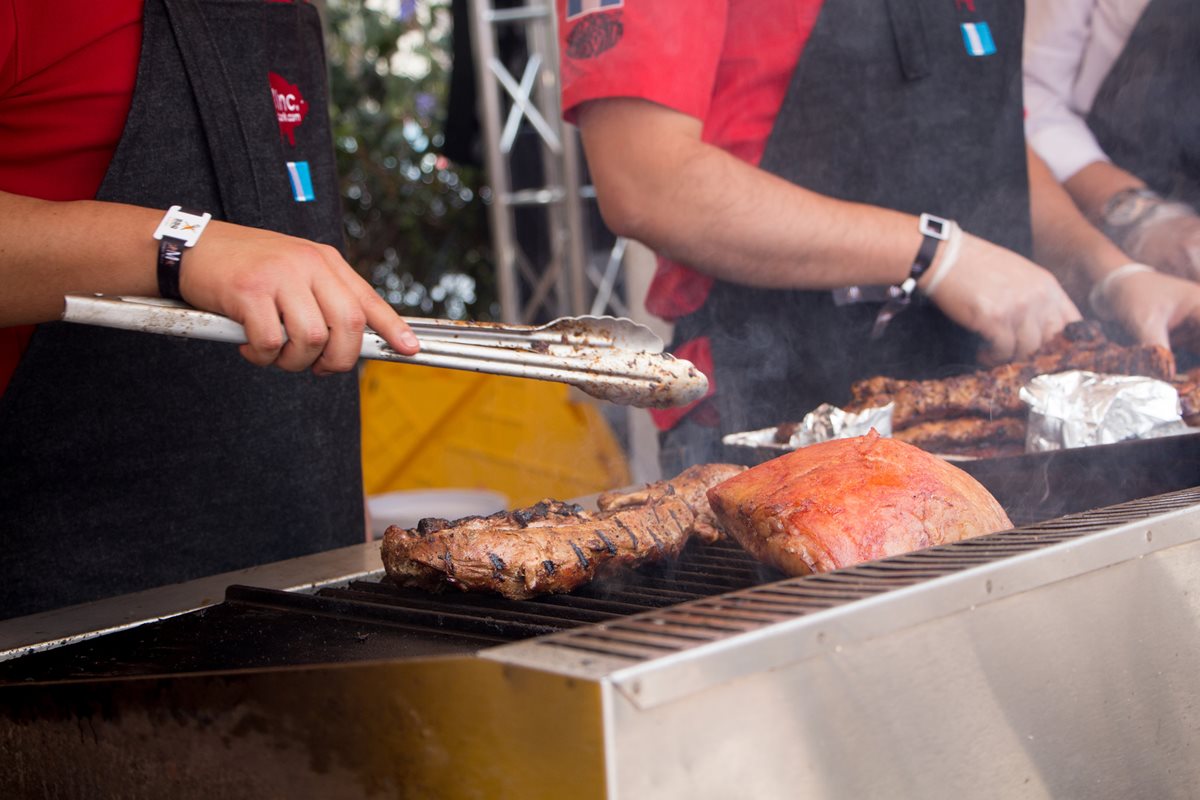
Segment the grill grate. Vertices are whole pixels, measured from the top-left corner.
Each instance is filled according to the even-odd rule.
[[[1189,489],[1068,516],[819,575],[782,580],[639,615],[563,633],[537,642],[537,646],[559,647],[631,662],[648,660],[809,614],[1053,545],[1165,513],[1186,509],[1200,503],[1200,489]]]
[[[514,640],[610,621],[634,614],[738,590],[784,577],[754,560],[735,543],[724,541],[706,545],[692,542],[675,563],[616,573],[569,594],[553,595],[525,600],[509,600],[492,595],[464,593],[450,590],[435,595],[421,589],[406,589],[387,582],[355,581],[346,586],[322,589],[313,596],[247,587],[231,587],[227,599],[241,603],[292,608],[308,613],[366,617],[373,620],[424,626],[448,633],[462,632],[488,635]]]
[[[1200,505],[1200,489],[1190,489],[1028,525],[995,534],[815,576],[790,579],[760,564],[733,542],[690,543],[677,562],[614,574],[574,592],[522,601],[450,591],[437,594],[400,588],[385,582],[358,581],[308,594],[239,586],[230,587],[224,604],[0,664],[0,682],[202,671],[475,652],[495,645],[533,638],[525,644],[540,652],[552,648],[604,656],[621,665],[649,660],[896,590],[1161,514]]]

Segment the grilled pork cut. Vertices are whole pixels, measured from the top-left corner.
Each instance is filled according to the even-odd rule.
[[[969,474],[916,447],[877,434],[873,429],[867,436],[830,441],[805,447],[764,463],[709,489],[708,498],[722,527],[754,556],[792,576],[816,573],[1009,528],[1012,523],[993,496]]]
[[[706,493],[709,488],[745,470],[745,466],[708,464],[692,467],[670,481],[661,481],[634,492],[608,492],[598,499],[599,512],[590,512],[577,505],[547,499],[529,508],[458,520],[423,519],[415,529],[387,528],[381,547],[386,574],[396,583],[436,590],[451,586],[467,591],[494,591],[512,599],[526,599],[540,594],[568,592],[617,567],[633,566],[676,557],[693,534],[711,539],[716,528]]]

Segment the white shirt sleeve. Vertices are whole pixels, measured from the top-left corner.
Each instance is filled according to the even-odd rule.
[[[1092,32],[1097,0],[1027,0],[1023,66],[1027,140],[1061,183],[1092,162],[1108,160],[1088,127],[1084,118],[1088,110],[1073,102],[1074,91]]]

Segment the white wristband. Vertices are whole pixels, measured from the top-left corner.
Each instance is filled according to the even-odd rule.
[[[1105,275],[1101,280],[1094,285],[1089,294],[1088,300],[1092,310],[1099,319],[1108,320],[1113,318],[1113,313],[1108,300],[1108,293],[1115,284],[1130,275],[1156,271],[1153,267],[1143,264],[1134,262],[1122,266]]]
[[[928,274],[926,286],[917,288],[927,297],[931,297],[938,286],[953,267],[958,259],[964,236],[962,229],[956,222],[949,221],[950,228],[946,239],[945,250],[940,260],[936,262],[932,271]]]

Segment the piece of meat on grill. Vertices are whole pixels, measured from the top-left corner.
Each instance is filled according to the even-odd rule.
[[[1200,366],[1176,376],[1173,382],[1179,396],[1181,414],[1186,424],[1193,426],[1200,426]]]
[[[707,497],[708,489],[735,475],[745,471],[745,466],[715,463],[692,466],[670,481],[662,481],[651,484],[643,489],[607,492],[597,497],[597,506],[602,511],[616,511],[644,505],[656,501],[668,491],[673,491],[687,504],[694,516],[691,533],[706,543],[711,543],[725,537],[718,526]]]
[[[984,487],[964,471],[920,449],[870,431],[867,436],[830,441],[805,447],[757,466],[709,490],[708,496],[722,528],[756,557],[792,576],[824,571],[1009,528],[1012,524],[999,504]]]
[[[955,419],[939,420],[916,424],[894,432],[893,436],[898,440],[919,447],[927,452],[950,455],[970,455],[978,457],[995,457],[1001,455],[1015,455],[1024,452],[1027,428],[1027,420],[1022,417],[1002,417],[994,419],[975,417],[963,417]]]
[[[603,496],[608,509],[590,513],[577,505],[548,500],[527,508],[459,520],[425,519],[414,530],[392,526],[385,532],[381,552],[386,574],[395,583],[435,590],[450,586],[467,591],[495,591],[511,599],[526,599],[540,594],[568,592],[617,567],[630,567],[676,557],[693,534],[707,535],[713,523],[705,492],[710,487],[746,469],[735,465],[703,465],[689,469],[671,481],[661,481],[630,493],[609,493]]]
[[[846,410],[857,411],[894,402],[893,429],[899,429],[923,422],[967,416],[994,417],[1022,415],[1026,409],[1019,396],[1020,389],[1035,376],[1079,369],[1100,373],[1145,376],[1170,381],[1174,374],[1174,360],[1170,351],[1163,347],[1148,345],[1125,347],[1108,344],[1032,357],[1026,361],[1009,363],[995,368],[937,380],[911,381],[877,377],[858,382],[851,387],[852,400]]]

